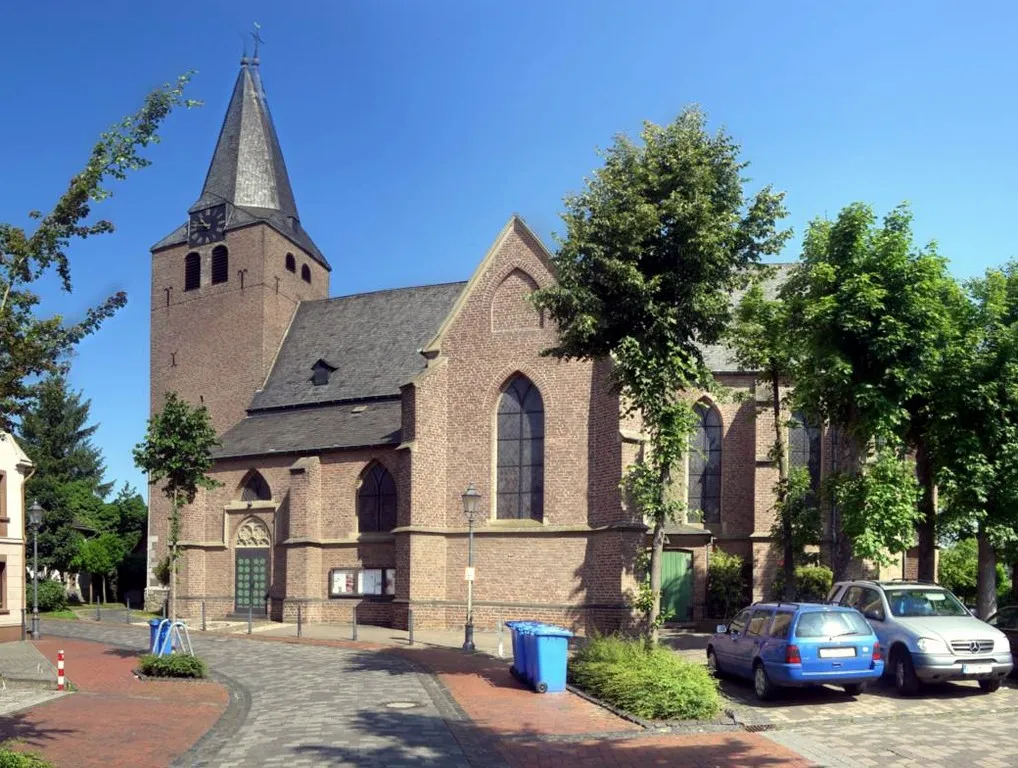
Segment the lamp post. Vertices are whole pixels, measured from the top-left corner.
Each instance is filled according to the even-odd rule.
[[[474,576],[473,559],[473,527],[481,496],[471,482],[462,496],[463,506],[468,522],[468,559],[466,572],[467,590],[467,611],[465,629],[465,639],[462,647],[463,651],[473,651],[475,647],[473,637],[473,624],[472,597]]]
[[[38,531],[44,515],[44,510],[36,500],[28,510],[29,516],[29,523],[33,533],[33,608],[31,624],[31,636],[33,640],[38,640],[40,636],[39,629],[38,590]]]

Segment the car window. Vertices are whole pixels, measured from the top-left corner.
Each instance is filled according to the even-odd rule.
[[[729,625],[729,632],[742,632],[749,620],[750,612],[749,610],[743,610],[733,619]]]
[[[1018,629],[1018,607],[1004,608],[989,620],[990,624],[999,628],[1006,629]]]
[[[816,611],[801,614],[796,627],[795,636],[801,638],[860,635],[869,635],[872,631],[866,622],[858,613],[846,611]]]
[[[873,618],[877,620],[883,621],[885,617],[883,602],[878,591],[871,589],[861,589],[860,605],[852,605],[868,618]]]
[[[915,588],[890,591],[886,594],[892,615],[899,617],[950,616],[967,616],[971,613],[950,593],[944,590]]]
[[[746,634],[756,636],[764,634],[769,620],[772,615],[772,611],[765,609],[759,609],[754,611],[747,627]]]
[[[780,611],[776,613],[769,632],[770,637],[782,639],[787,639],[789,629],[791,625],[794,614],[787,611]]]
[[[846,606],[856,608],[861,604],[863,591],[861,587],[853,586],[847,589],[841,599],[839,604]]]
[[[829,592],[826,598],[827,603],[833,602],[837,593],[841,587],[841,585],[834,585]]]

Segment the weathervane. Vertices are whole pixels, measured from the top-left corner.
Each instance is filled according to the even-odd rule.
[[[265,42],[261,37],[260,34],[261,25],[254,21],[254,32],[250,33],[254,41],[254,52],[253,57],[254,61],[258,61],[259,51],[259,45]]]

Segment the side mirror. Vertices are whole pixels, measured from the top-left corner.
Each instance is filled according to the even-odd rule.
[[[715,631],[719,634],[723,634],[728,632],[728,627],[724,624],[718,624]]]
[[[865,618],[876,621],[884,621],[884,613],[872,610],[869,610],[864,613]]]

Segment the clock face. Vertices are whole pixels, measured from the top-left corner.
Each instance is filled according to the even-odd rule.
[[[226,205],[219,205],[198,212],[192,213],[189,220],[189,245],[201,245],[211,243],[223,239],[226,225]]]

